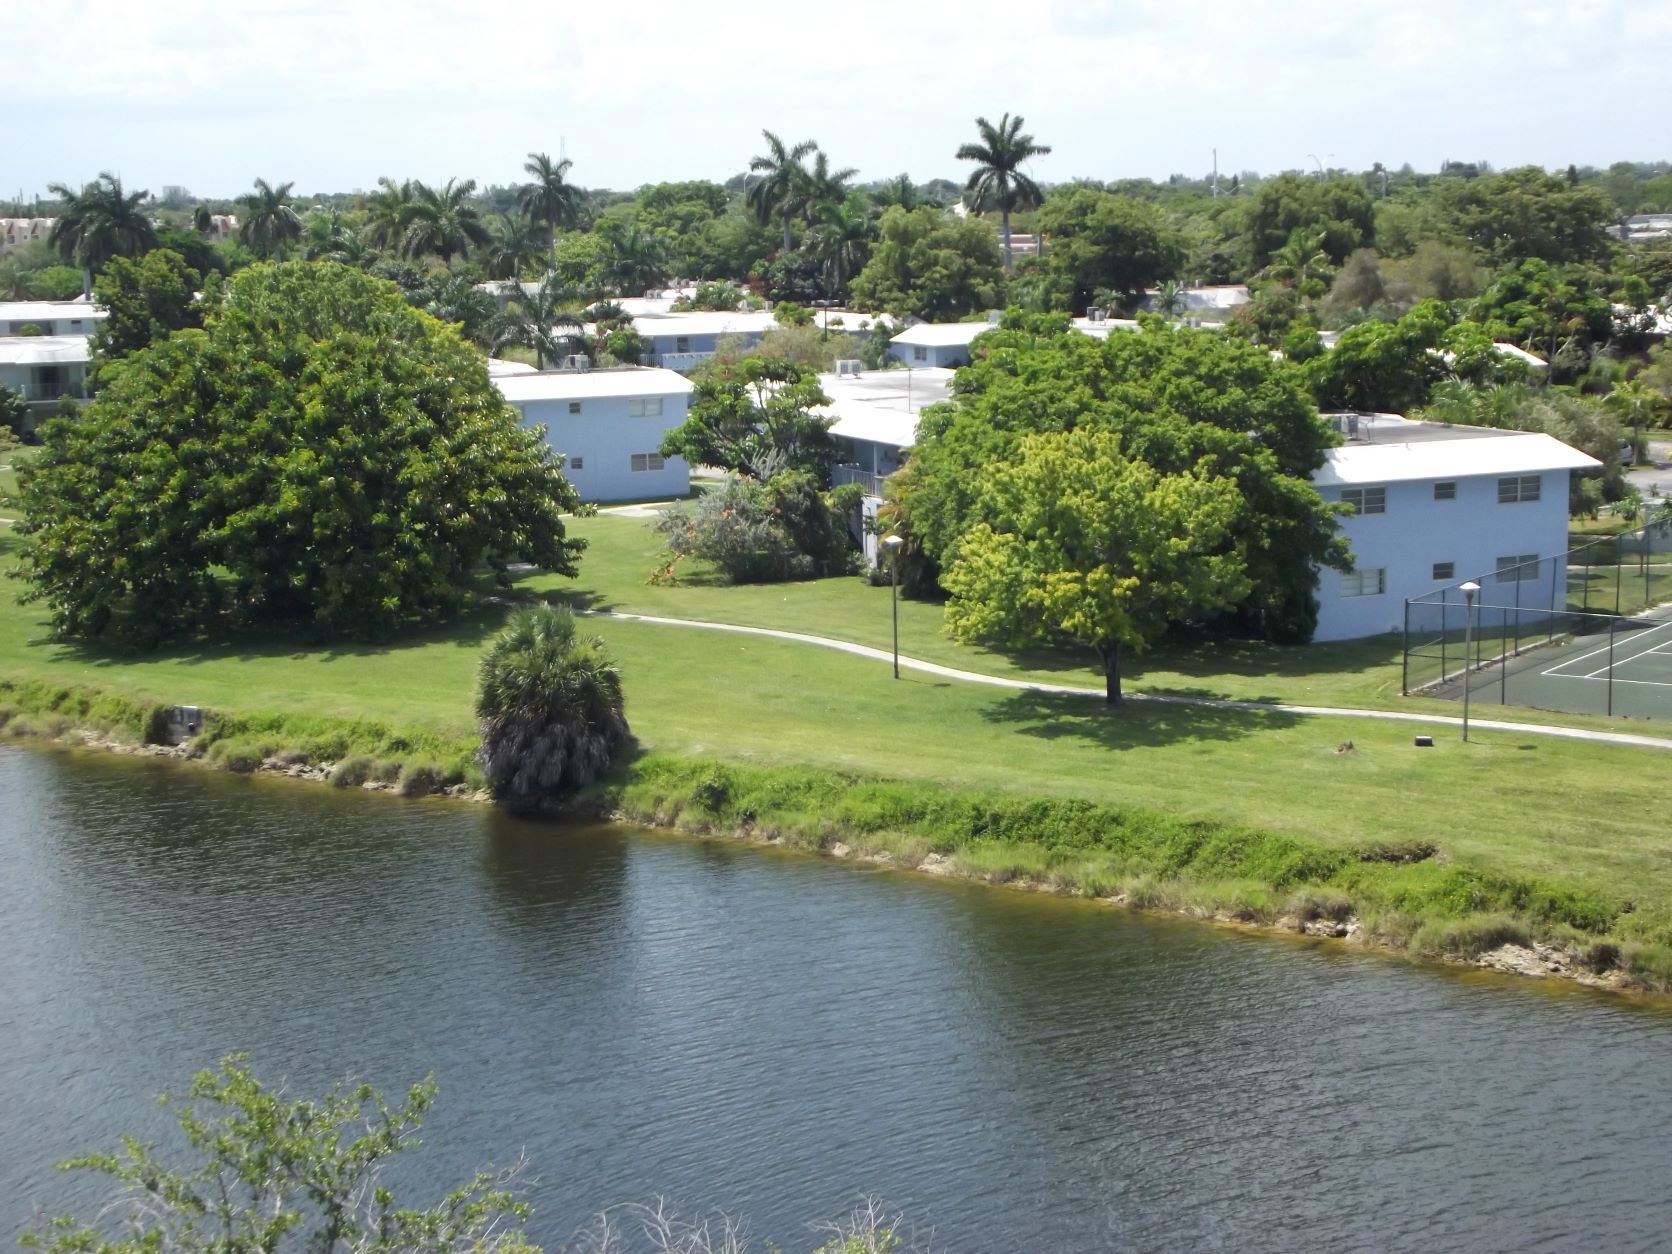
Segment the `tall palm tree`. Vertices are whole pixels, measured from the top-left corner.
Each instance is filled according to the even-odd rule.
[[[982,142],[962,145],[956,153],[957,159],[977,162],[978,166],[966,184],[966,193],[971,195],[971,208],[977,212],[1000,211],[1005,269],[1010,270],[1012,263],[1010,216],[1013,210],[1037,205],[1042,200],[1042,191],[1020,168],[1031,157],[1051,153],[1051,147],[1036,144],[1032,136],[1021,131],[1025,120],[1019,115],[1013,118],[1006,112],[996,128],[983,117],[975,119]]]
[[[364,239],[350,228],[343,212],[335,207],[310,212],[304,223],[303,238],[303,254],[307,260],[327,260],[350,264],[359,264],[365,253]]]
[[[599,637],[579,633],[571,611],[543,604],[514,610],[501,634],[490,644],[480,667],[476,710],[481,737],[480,760],[495,800],[516,809],[530,809],[594,782],[630,739],[619,672]]]
[[[661,237],[653,231],[644,231],[636,217],[627,221],[609,220],[599,225],[599,232],[604,238],[609,250],[604,269],[605,280],[613,293],[632,294],[664,286],[669,279],[669,263],[667,249]]]
[[[818,221],[812,232],[812,243],[823,269],[827,297],[844,300],[850,279],[866,264],[876,234],[875,223],[867,210],[863,196],[857,193],[845,203],[827,204],[820,207]]]
[[[213,232],[214,216],[208,203],[200,200],[195,207],[193,213],[193,228],[201,235],[208,236]]]
[[[518,204],[532,221],[543,224],[550,235],[551,263],[554,271],[557,263],[557,233],[560,228],[573,227],[578,219],[582,196],[582,190],[565,180],[573,162],[565,158],[554,164],[546,153],[530,153],[523,168],[533,181],[519,189],[517,196]]]
[[[792,249],[791,222],[797,207],[797,198],[808,177],[802,160],[817,149],[816,143],[808,139],[788,148],[774,132],[762,129],[768,148],[767,155],[752,157],[749,169],[755,176],[748,189],[747,202],[761,224],[765,226],[777,218],[782,220],[783,248],[786,253]]]
[[[440,188],[432,188],[414,179],[411,190],[413,198],[403,242],[403,250],[410,258],[433,254],[449,265],[454,256],[468,256],[471,247],[487,245],[490,233],[478,210],[468,202],[476,187],[475,179],[450,180]]]
[[[423,306],[426,312],[442,321],[457,326],[462,336],[483,349],[491,348],[500,323],[500,312],[495,298],[489,291],[479,288],[467,277],[454,275],[433,289],[431,297]]]
[[[299,239],[303,230],[302,219],[294,206],[291,191],[295,183],[287,182],[275,187],[262,178],[256,178],[252,192],[240,198],[238,203],[244,207],[245,215],[239,229],[240,240],[264,255],[271,255],[278,261],[283,262],[284,246]]]
[[[379,190],[365,195],[363,202],[367,217],[364,229],[369,243],[374,247],[388,251],[399,249],[410,221],[413,198],[412,186],[409,180],[398,184],[385,176],[378,179]]]
[[[543,250],[536,226],[530,219],[521,215],[507,215],[496,220],[493,226],[493,234],[483,254],[484,266],[490,278],[517,280],[525,268],[539,257]]]
[[[139,207],[150,197],[146,190],[125,194],[120,179],[108,172],[101,172],[96,180],[75,192],[61,182],[48,185],[51,193],[65,201],[65,207],[55,220],[47,240],[65,259],[81,266],[83,273],[84,298],[91,299],[93,271],[101,269],[115,256],[138,256],[156,247],[157,235],[151,219]]]
[[[535,351],[538,368],[545,369],[548,364],[578,351],[584,344],[584,321],[576,309],[573,290],[559,281],[555,275],[550,275],[532,293],[519,289],[493,324],[493,345],[496,353],[513,344]]]
[[[1298,290],[1323,283],[1329,276],[1331,269],[1328,256],[1324,250],[1322,232],[1296,228],[1284,245],[1275,251],[1263,273],[1265,277]]]
[[[797,210],[810,223],[817,221],[824,206],[844,204],[849,192],[849,184],[858,171],[852,168],[844,168],[834,172],[830,170],[827,155],[819,149],[812,169],[807,171],[794,197]]]
[[[915,185],[908,173],[902,173],[894,178],[871,190],[869,194],[872,203],[879,212],[889,207],[897,206],[908,211],[918,208],[921,203],[921,198]]]

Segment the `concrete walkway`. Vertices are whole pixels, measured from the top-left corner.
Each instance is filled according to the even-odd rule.
[[[1130,693],[1126,700],[1258,712],[1277,712],[1302,716],[1342,717],[1433,726],[1462,726],[1461,717],[1402,712],[1251,702],[1148,693]],[[775,629],[608,611],[578,611],[583,615],[620,621],[748,635],[812,645],[886,663],[893,659],[890,651],[820,636]],[[1524,734],[1672,751],[1672,739],[1560,726],[1532,724],[1471,717],[1470,727]],[[950,679],[1001,688],[1104,699],[1103,689],[1011,679],[958,669],[901,655],[900,668]]]

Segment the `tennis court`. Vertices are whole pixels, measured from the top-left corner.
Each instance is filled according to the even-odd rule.
[[[1481,631],[1471,642],[1467,679],[1472,702],[1522,706],[1558,711],[1672,721],[1672,612],[1666,607],[1633,618],[1564,615],[1560,630],[1528,636],[1525,621],[1515,631],[1494,630],[1493,610],[1483,606]],[[1464,680],[1462,640],[1455,641],[1444,679],[1425,689],[1426,695],[1461,700]]]

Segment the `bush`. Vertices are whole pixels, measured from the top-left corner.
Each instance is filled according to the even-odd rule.
[[[1445,920],[1426,923],[1410,938],[1409,947],[1420,954],[1473,958],[1507,944],[1525,946],[1532,942],[1528,928],[1517,920],[1503,915],[1485,915],[1456,920]]]
[[[718,491],[710,492],[692,507],[668,511],[656,525],[674,562],[691,557],[711,563],[729,583],[764,583],[850,573],[857,567],[858,555],[848,532],[848,520],[857,506],[857,484],[822,494],[807,473],[786,470],[765,483],[744,479],[731,479]]]
[[[328,781],[334,787],[360,787],[370,779],[378,765],[376,759],[361,754],[337,762],[330,771]]]
[[[413,797],[439,792],[451,784],[445,768],[434,762],[408,763],[400,770],[395,789],[402,797]]]

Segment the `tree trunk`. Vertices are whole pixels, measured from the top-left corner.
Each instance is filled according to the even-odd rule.
[[[1122,697],[1120,673],[1120,642],[1113,642],[1099,647],[1099,652],[1104,662],[1106,686],[1106,701],[1112,705],[1122,704]]]
[[[90,302],[92,298],[92,274],[90,266],[84,266],[82,271],[83,277],[83,289],[84,299]]]
[[[786,254],[792,251],[793,247],[791,232],[791,221],[790,214],[786,211],[783,218],[783,250]]]
[[[1001,209],[1003,256],[1003,264],[1006,274],[1010,272],[1012,265],[1012,241],[1009,209]]]

